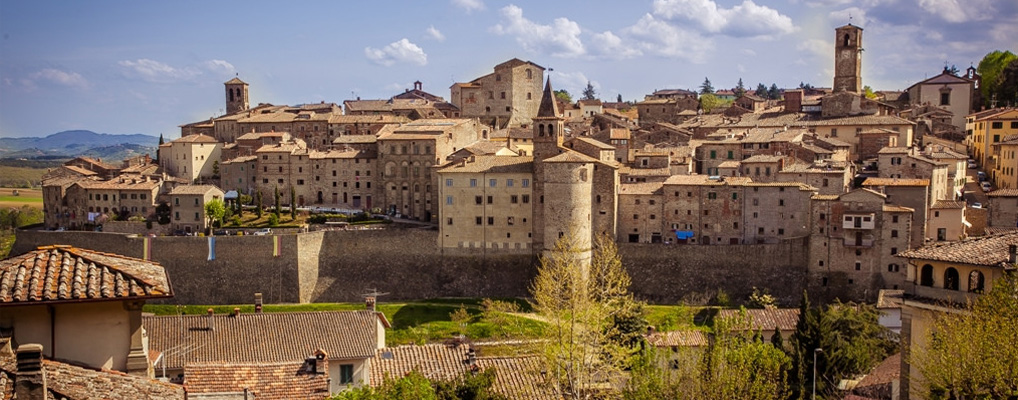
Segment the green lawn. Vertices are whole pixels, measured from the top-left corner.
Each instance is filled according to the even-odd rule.
[[[649,324],[655,327],[659,331],[671,331],[680,329],[706,329],[707,327],[704,322],[706,314],[712,310],[708,307],[677,305],[647,305],[644,308],[646,318]]]
[[[429,299],[418,302],[398,303],[378,303],[378,310],[384,314],[392,326],[391,330],[387,331],[387,346],[416,343],[440,342],[463,333],[469,338],[475,340],[494,339],[504,337],[507,325],[512,327],[512,338],[525,339],[538,337],[543,329],[544,324],[530,319],[512,315],[503,316],[510,322],[495,324],[484,320],[481,315],[480,299]],[[234,308],[240,308],[242,313],[254,313],[254,306],[249,304],[241,305],[216,305],[212,306],[194,305],[181,306],[152,304],[144,306],[144,311],[158,315],[193,314],[205,314],[210,307],[217,313],[231,313]],[[262,312],[330,311],[339,310],[364,310],[363,303],[310,303],[308,304],[265,304]],[[449,316],[462,306],[470,316],[465,326],[461,327]],[[517,299],[516,303],[526,303]]]

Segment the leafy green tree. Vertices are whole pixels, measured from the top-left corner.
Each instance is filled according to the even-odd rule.
[[[940,315],[925,336],[926,346],[913,345],[908,360],[913,369],[911,388],[920,394],[933,399],[995,399],[1016,398],[1018,394],[1018,308],[1018,275],[1006,272],[1003,277],[996,280],[989,292],[975,299],[973,303],[953,312]]]
[[[590,81],[588,81],[586,86],[582,93],[582,99],[585,100],[595,100],[596,98],[596,92]]]
[[[740,97],[744,94],[746,93],[746,88],[741,77],[740,77],[734,91],[736,98]]]
[[[996,93],[998,100],[1005,100],[997,93],[999,85],[998,79],[1003,69],[1018,57],[1009,51],[1003,51],[997,50],[987,54],[979,63],[977,67],[977,71],[981,77],[981,90],[984,101],[990,101]]]
[[[572,103],[572,98],[570,94],[567,90],[563,89],[559,90],[554,91],[554,93],[555,97],[564,102],[570,104]]]
[[[569,234],[556,242],[550,254],[541,257],[537,275],[531,287],[534,309],[549,325],[544,329],[546,340],[540,343],[542,358],[554,392],[564,398],[585,398],[603,389],[605,385],[614,385],[635,349],[625,345],[626,332],[621,331],[612,317],[616,311],[629,309],[634,301],[628,291],[630,279],[622,265],[613,241],[607,238],[599,237],[594,246],[594,251],[588,267],[577,257],[579,242],[575,234]]]
[[[158,224],[163,225],[169,224],[171,221],[171,207],[165,202],[161,202],[156,206],[155,212]]]
[[[264,211],[263,198],[261,191],[258,191],[256,195],[257,201],[256,199],[257,203],[256,214],[259,219],[263,216]]]
[[[759,83],[756,90],[755,89],[754,95],[755,95],[762,98],[767,98],[768,96],[768,90],[766,86],[762,83]]]
[[[878,97],[877,96],[874,92],[871,87],[867,85],[868,86],[864,86],[863,90],[864,92],[864,96],[868,99],[875,99]]]
[[[871,305],[836,302],[821,308],[811,308],[804,292],[799,324],[792,336],[790,355],[793,361],[793,370],[789,377],[789,384],[793,399],[806,399],[813,383],[813,361],[815,349],[821,348],[822,352],[818,353],[816,369],[817,373],[816,388],[819,397],[827,399],[837,395],[837,382],[864,373],[896,350],[894,334],[879,324],[879,312]]]
[[[800,82],[799,87],[799,89],[807,90],[811,90],[814,89],[813,85],[812,85],[808,83]]]
[[[699,95],[699,105],[704,113],[709,113],[720,105],[721,101],[714,95],[710,93]]]
[[[705,76],[705,80],[700,86],[700,94],[709,94],[714,93],[714,88],[711,83],[709,79]]]
[[[275,213],[271,213],[273,214],[269,214],[267,222],[270,227],[274,227],[278,226],[279,222],[279,214]]]
[[[1014,106],[1018,106],[1018,58],[1010,62],[1002,71],[998,77],[998,86],[997,84],[998,95],[997,99],[1007,105]]]
[[[295,189],[292,185],[290,188],[290,215],[292,220],[296,219],[296,202]]]
[[[777,86],[776,86],[773,82],[767,92],[767,98],[774,100],[777,100],[781,98],[781,92]]]
[[[944,72],[948,73],[952,75],[957,76],[960,74],[960,70],[956,67],[958,66],[952,64],[952,65],[949,66],[945,65],[945,67]]]
[[[274,188],[274,206],[273,213],[278,221],[280,217],[281,213],[281,194],[277,185]]]
[[[226,208],[224,202],[219,199],[214,199],[205,203],[204,207],[208,228],[211,233],[211,228],[222,222],[226,212]]]

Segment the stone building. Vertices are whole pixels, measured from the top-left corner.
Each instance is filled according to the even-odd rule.
[[[930,181],[926,179],[873,178],[868,178],[862,183],[862,187],[884,194],[888,203],[912,209],[911,246],[916,247],[920,246],[924,243],[930,206],[934,203],[930,194]]]
[[[841,195],[816,195],[813,199],[809,244],[810,252],[808,267],[810,291],[826,298],[846,298],[875,300],[880,289],[898,289],[903,287],[906,275],[901,262],[895,255],[910,249],[913,209],[890,204],[886,195],[867,189],[858,189]]]
[[[217,174],[218,163],[222,161],[223,144],[210,136],[198,134],[182,137],[159,146],[158,157],[160,165],[166,173],[172,176],[182,178],[192,182],[202,179],[210,179]]]
[[[849,24],[835,29],[835,70],[833,87],[835,91],[844,91],[856,93],[862,93],[861,67],[862,61],[862,28]]]
[[[988,225],[992,227],[1010,228],[1014,228],[1018,227],[1018,188],[1012,188],[1010,189],[998,189],[987,194],[988,200],[989,217]]]
[[[996,188],[1003,189],[1014,188],[1018,188],[1018,152],[1018,133],[1004,136],[1004,138],[998,143],[991,144],[991,155],[994,160],[993,165],[993,169],[988,172],[990,177],[993,181]]]
[[[298,196],[306,195],[303,204],[329,205],[333,208],[368,210],[378,207],[377,200],[381,198],[382,189],[378,182],[377,155],[373,151],[344,150],[316,151],[310,152],[308,169],[313,177],[309,176],[309,193],[299,193]],[[302,204],[299,196],[297,204]]]
[[[965,213],[966,205],[964,201],[956,201],[938,200],[930,206],[929,219],[926,225],[925,242],[936,241],[951,241],[962,240],[967,237],[965,230],[966,226],[971,226],[965,219]]]
[[[264,145],[255,152],[256,160],[256,176],[254,191],[261,192],[263,199],[267,199],[266,204],[272,204],[277,189],[281,195],[281,204],[289,205],[290,201],[289,193],[291,186],[301,197],[297,200],[298,205],[303,205],[306,200],[302,196],[308,192],[310,186],[309,179],[310,175],[309,152],[302,140],[279,143],[272,145]],[[231,186],[227,186],[227,190],[239,188]]]
[[[437,178],[433,173],[433,167],[442,164],[450,154],[477,141],[482,134],[486,134],[487,128],[482,128],[476,119],[425,119],[398,126],[389,125],[380,131],[377,142],[378,152],[379,181],[383,187],[384,201],[381,205],[386,213],[429,222],[437,222],[438,202]]]
[[[250,108],[249,101],[249,85],[236,77],[224,83],[226,91],[226,114],[234,114],[239,112],[248,110]]]
[[[515,251],[532,252],[533,218],[533,157],[508,155],[478,155],[447,163],[436,170],[440,205],[438,246],[443,251],[454,249],[468,249],[485,253],[489,251],[511,252]]]
[[[103,181],[84,178],[58,178],[44,182],[43,192],[44,196],[45,223],[48,228],[62,228],[74,229],[91,228],[113,218],[127,219],[133,217],[149,218],[155,211],[156,201],[164,182],[146,177],[129,177],[125,176]]]
[[[476,118],[486,125],[501,128],[508,126],[520,126],[529,124],[538,111],[540,101],[541,85],[545,68],[531,62],[514,58],[494,66],[494,72],[465,83],[456,83],[451,86],[450,102],[459,108],[461,118]]]
[[[909,105],[933,105],[941,109],[948,111],[952,114],[950,123],[960,130],[965,129],[965,117],[973,112],[978,99],[978,91],[975,79],[970,79],[954,75],[945,67],[943,72],[933,77],[914,84],[907,89]]]
[[[646,99],[635,104],[638,112],[640,126],[647,127],[661,122],[674,124],[678,124],[697,116],[697,112],[699,105],[696,94],[695,93],[687,95],[678,95],[668,98],[654,98]]]
[[[926,157],[918,152],[902,148],[885,148],[879,152],[878,163],[879,177],[891,179],[919,179],[928,180],[930,184],[928,204],[931,204],[938,200],[955,200],[957,196],[956,180],[949,177],[949,165]]]
[[[855,175],[856,169],[853,163],[823,160],[812,163],[796,163],[784,166],[782,170],[778,172],[776,182],[796,182],[803,183],[816,188],[819,194],[826,195],[838,195],[850,192],[852,185],[852,180]]]
[[[173,229],[191,233],[198,233],[203,232],[209,227],[204,205],[213,200],[223,200],[224,192],[216,186],[210,185],[182,185],[174,188],[167,194],[172,210],[171,224]]]

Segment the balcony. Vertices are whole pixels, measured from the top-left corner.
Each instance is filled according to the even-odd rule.
[[[875,219],[874,214],[854,215],[846,214],[843,218],[843,229],[875,229]]]

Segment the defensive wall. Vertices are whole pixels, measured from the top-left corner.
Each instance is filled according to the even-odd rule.
[[[415,229],[389,229],[364,231],[333,231],[280,235],[280,256],[273,257],[273,236],[220,236],[215,238],[215,260],[208,260],[208,240],[204,237],[151,237],[151,258],[166,268],[176,296],[164,302],[184,304],[240,304],[253,302],[253,293],[262,292],[266,302],[277,303],[361,301],[363,293],[372,288],[389,294],[380,300],[387,301],[444,297],[524,297],[537,270],[536,258],[528,254],[441,254],[436,246],[437,232]],[[706,246],[619,243],[620,254],[632,278],[632,290],[638,298],[657,303],[674,303],[683,299],[695,301],[710,298],[722,288],[736,304],[745,301],[755,287],[770,291],[784,306],[797,304],[806,277],[807,247],[803,239],[774,244]],[[143,237],[113,233],[29,231],[19,231],[11,255],[21,254],[42,245],[64,244],[141,258],[143,254]]]

